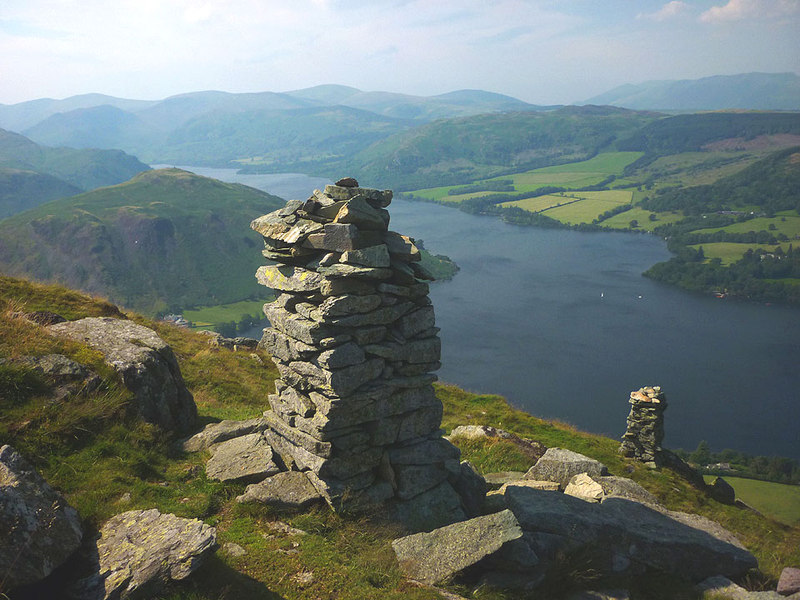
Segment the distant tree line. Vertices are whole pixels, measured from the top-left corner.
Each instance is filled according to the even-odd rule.
[[[800,462],[794,459],[776,456],[767,456],[753,455],[730,449],[724,449],[719,452],[712,452],[706,441],[701,441],[692,453],[681,449],[674,451],[679,457],[695,465],[704,469],[706,473],[721,475],[729,475],[795,485],[800,484]],[[730,470],[720,466],[725,464],[730,465]]]

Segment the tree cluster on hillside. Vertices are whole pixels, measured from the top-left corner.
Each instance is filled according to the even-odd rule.
[[[617,149],[624,151],[643,151],[650,155],[663,155],[702,150],[705,145],[721,140],[736,138],[750,140],[758,136],[783,133],[800,134],[800,118],[796,113],[762,112],[715,112],[678,115],[653,121],[635,132],[617,142]]]
[[[706,472],[721,475],[725,474],[786,484],[800,484],[800,461],[786,457],[753,455],[727,448],[717,452],[713,452],[706,441],[700,441],[695,451],[676,450],[676,454],[694,464],[704,468]]]
[[[690,247],[678,247],[676,256],[665,262],[659,263],[647,270],[644,275],[656,280],[676,285],[688,290],[706,293],[717,291],[732,296],[746,299],[793,304],[800,304],[800,286],[795,282],[800,276],[800,250],[796,250],[790,245],[785,254],[780,247],[772,253],[762,249],[748,250],[742,259],[724,268],[718,258],[705,263],[702,249],[696,250]]]
[[[800,146],[778,151],[735,174],[724,178],[710,185],[695,186],[686,188],[666,188],[641,203],[642,208],[657,211],[680,210],[689,215],[694,215],[746,206],[760,206],[768,215],[783,210],[796,210],[800,212],[800,162],[796,159],[800,154]]]

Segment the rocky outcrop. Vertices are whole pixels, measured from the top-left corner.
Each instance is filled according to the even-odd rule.
[[[216,530],[198,520],[181,518],[152,509],[141,511],[131,511],[117,515],[108,520],[102,528],[93,553],[93,574],[77,583],[71,591],[71,596],[82,600],[139,599],[153,598],[168,582],[183,580],[197,570],[216,548]]]
[[[258,432],[263,432],[268,426],[267,421],[262,418],[256,418],[242,421],[234,420],[226,420],[216,423],[212,423],[207,425],[199,432],[180,443],[182,449],[187,452],[196,452],[208,448],[213,445],[238,437]]]
[[[30,368],[41,375],[51,387],[50,397],[55,401],[62,401],[75,394],[89,394],[96,390],[101,384],[101,378],[85,366],[61,354],[49,354],[42,356],[30,356],[22,357],[18,362]]]
[[[0,449],[0,588],[0,592],[38,582],[46,577],[66,560],[79,546],[82,538],[82,530],[78,514],[59,493],[52,489],[36,470],[15,450],[10,445],[3,445]]]
[[[515,486],[510,486],[505,493],[506,502],[526,533],[525,539],[542,561],[539,568],[545,569],[557,553],[581,551],[596,554],[597,567],[608,573],[634,572],[649,569],[698,582],[716,573],[736,578],[757,565],[757,561],[731,534],[712,521],[695,515],[655,509],[646,505],[621,498],[608,498],[599,504],[592,504],[565,494]]]
[[[120,376],[124,385],[134,393],[134,408],[143,419],[159,426],[165,430],[188,434],[194,426],[198,413],[192,396],[185,386],[178,364],[171,349],[153,330],[130,321],[105,317],[92,317],[79,320],[54,324],[48,327],[51,334],[85,343],[103,354],[106,362],[114,368]]]
[[[429,533],[419,533],[394,540],[392,545],[402,571],[409,577],[422,582],[432,584],[437,583],[497,552],[505,544],[522,537],[522,529],[511,511],[505,510],[494,514],[478,517],[437,529]]]
[[[641,388],[630,395],[631,410],[627,420],[627,429],[620,447],[619,452],[624,456],[633,458],[654,467],[663,464],[661,444],[664,436],[664,418],[663,414],[667,407],[666,397],[659,386]]]
[[[602,476],[608,474],[607,467],[600,462],[578,453],[562,448],[549,448],[539,460],[524,475],[524,479],[558,482],[562,490],[566,487],[574,476],[582,474],[587,474],[591,476]]]
[[[440,346],[424,270],[418,264],[421,254],[411,238],[388,230],[391,192],[362,188],[350,177],[313,194],[306,202],[292,200],[282,209],[255,219],[250,226],[265,238],[264,257],[277,263],[258,268],[256,279],[281,295],[263,308],[271,324],[260,343],[271,354],[281,376],[268,400],[272,409],[264,414],[269,426],[263,434],[276,455],[276,461],[289,470],[305,472],[319,494],[334,506],[344,498],[371,503],[390,502],[389,514],[416,529],[462,520],[467,515],[456,488],[467,490],[460,480],[473,474],[462,470],[459,450],[440,436],[442,406],[431,385],[439,366]]]

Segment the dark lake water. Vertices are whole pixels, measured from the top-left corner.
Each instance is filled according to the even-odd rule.
[[[427,249],[450,256],[462,269],[452,281],[433,283],[431,291],[443,345],[440,378],[472,391],[504,395],[514,405],[540,417],[558,419],[590,431],[618,437],[624,432],[629,392],[645,385],[662,385],[668,399],[665,446],[692,449],[704,439],[716,450],[728,447],[756,454],[775,454],[800,458],[800,310],[723,300],[690,294],[646,279],[640,273],[669,256],[663,241],[652,236],[620,233],[591,233],[512,226],[492,217],[478,217],[437,205],[395,200],[390,207],[393,229],[423,240]],[[234,170],[184,167],[200,174],[251,185],[286,198],[304,198],[327,181],[298,175],[237,175]]]

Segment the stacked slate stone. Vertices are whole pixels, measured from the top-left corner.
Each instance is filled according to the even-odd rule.
[[[320,493],[330,501],[354,498],[376,502],[390,501],[400,518],[414,503],[448,513],[448,523],[465,517],[455,487],[463,484],[458,450],[440,436],[442,406],[431,386],[440,363],[440,342],[428,293],[428,273],[419,265],[420,253],[411,238],[388,230],[392,192],[361,188],[353,178],[346,178],[315,192],[306,202],[290,200],[284,208],[254,220],[251,227],[265,238],[264,257],[279,264],[259,267],[256,275],[259,282],[280,294],[275,301],[263,307],[272,327],[265,329],[262,345],[270,352],[281,376],[268,400],[272,410],[265,413],[269,426],[264,436],[287,470],[304,471]]]
[[[644,387],[630,394],[631,411],[627,419],[627,429],[620,447],[619,452],[625,456],[634,458],[651,466],[660,466],[662,450],[661,445],[664,435],[664,418],[663,414],[667,407],[666,398],[659,385],[652,387]]]

